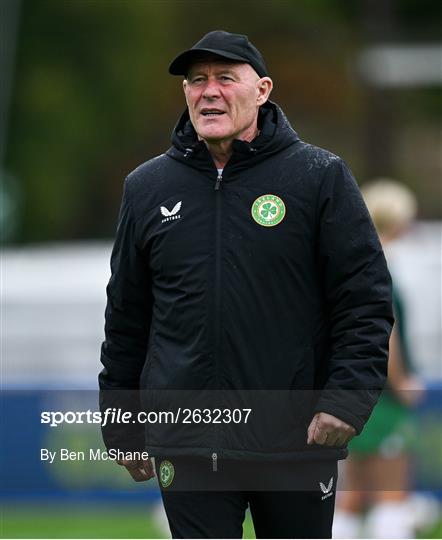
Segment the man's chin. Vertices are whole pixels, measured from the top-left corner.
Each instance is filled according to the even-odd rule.
[[[205,141],[210,144],[215,144],[223,141],[232,138],[231,134],[225,131],[217,130],[203,130],[199,133],[199,137]]]
[[[199,136],[206,141],[214,143],[215,142],[230,138],[232,135],[232,130],[227,126],[217,125],[214,121],[212,125],[197,125],[197,131]]]

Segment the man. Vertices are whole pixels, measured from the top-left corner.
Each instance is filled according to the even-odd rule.
[[[124,433],[121,426],[103,434],[108,447],[127,446],[146,448],[155,459],[165,508],[174,537],[241,537],[245,509],[249,504],[257,537],[331,537],[337,460],[347,457],[346,443],[363,428],[386,380],[389,335],[392,327],[391,284],[382,249],[356,183],[343,161],[329,152],[301,141],[278,106],[268,99],[273,86],[262,57],[246,36],[219,31],[211,32],[172,62],[169,73],[182,76],[187,108],[174,129],[170,150],[139,167],[127,177],[111,264],[112,274],[107,290],[106,339],[102,346],[101,407],[115,406],[115,390],[140,392],[143,411],[186,411],[192,422],[150,423],[144,435],[137,424]],[[136,481],[148,479],[154,474],[149,460],[120,460]]]

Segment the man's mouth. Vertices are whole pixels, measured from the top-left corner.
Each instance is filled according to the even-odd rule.
[[[201,115],[205,117],[213,117],[220,116],[226,113],[223,111],[216,109],[202,109],[201,111]]]

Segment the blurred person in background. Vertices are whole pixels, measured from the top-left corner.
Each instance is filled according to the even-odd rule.
[[[361,534],[370,538],[414,538],[413,516],[408,503],[410,472],[409,446],[414,433],[409,411],[423,398],[423,385],[414,368],[407,339],[406,313],[400,290],[393,282],[393,303],[395,322],[390,339],[390,347],[387,386],[361,435],[349,444],[350,455],[345,464],[342,487],[337,499],[337,508],[333,529],[333,538],[357,538]],[[380,178],[363,185],[362,192],[388,259],[388,246],[407,232],[416,215],[417,203],[415,196],[407,187],[396,181],[385,178]],[[364,528],[363,515],[369,509]]]
[[[248,423],[242,426],[196,424],[188,429],[183,423],[144,426],[130,425],[132,432],[120,438],[113,430],[103,432],[107,448],[125,445],[153,455],[162,496],[173,537],[240,538],[246,509],[249,505],[257,537],[300,538],[331,538],[338,460],[347,457],[347,442],[363,428],[386,381],[389,336],[392,328],[391,283],[382,248],[356,182],[346,164],[338,156],[300,140],[279,106],[268,100],[273,84],[259,50],[243,35],[214,30],[173,60],[169,73],[182,77],[187,107],[174,129],[170,150],[138,167],[126,180],[111,263],[112,275],[107,288],[108,299],[100,381],[102,411],[115,405],[112,390],[140,390],[147,410],[170,411],[172,390],[183,390],[192,396],[208,395],[203,407],[212,407],[222,390],[222,399],[248,399],[259,391]],[[127,458],[120,461],[137,482],[154,476],[150,462]],[[240,480],[242,473],[259,488],[244,488]]]

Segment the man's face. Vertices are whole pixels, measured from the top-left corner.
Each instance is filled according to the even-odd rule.
[[[250,65],[245,63],[232,63],[216,60],[199,61],[191,66],[183,85],[191,121],[199,137],[210,143],[214,143],[237,138],[244,139],[255,128],[258,109],[267,99],[271,89],[271,80],[267,77],[261,79]]]

